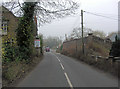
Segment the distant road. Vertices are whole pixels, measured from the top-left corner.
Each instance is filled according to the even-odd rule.
[[[17,87],[71,87],[71,89],[73,89],[73,87],[118,87],[118,80],[111,76],[111,75],[104,73],[99,70],[95,69],[92,67],[88,65],[78,61],[72,58],[56,53],[48,52],[47,54],[46,52],[44,58],[36,68],[20,83],[19,83]]]

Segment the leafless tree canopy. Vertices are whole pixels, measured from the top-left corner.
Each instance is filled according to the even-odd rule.
[[[51,22],[52,19],[61,18],[62,18],[69,15],[74,14],[75,14],[75,10],[79,8],[77,7],[79,7],[77,3],[71,0],[37,0],[37,4],[35,8],[35,14],[38,19],[39,23],[40,26],[44,24],[44,23],[48,23]],[[4,2],[3,5],[4,6],[10,10],[11,11],[12,11],[15,16],[22,16],[23,14],[22,6],[24,5],[24,1],[23,3],[19,2],[19,0],[16,2]]]
[[[88,36],[88,33],[93,33],[93,35],[94,35],[101,38],[105,38],[106,36],[106,34],[102,31],[97,30],[95,31],[89,28],[84,28],[84,32],[83,35],[84,37]],[[67,39],[69,40],[73,39],[77,39],[82,37],[82,29],[79,27],[77,27],[73,29],[71,33],[68,37]]]
[[[71,39],[75,39],[83,37],[82,36],[82,29],[79,27],[77,27],[73,29],[71,33],[68,37],[69,41]],[[93,33],[93,31],[92,30],[88,28],[84,28],[84,32],[83,36],[85,37],[89,34],[87,33]]]

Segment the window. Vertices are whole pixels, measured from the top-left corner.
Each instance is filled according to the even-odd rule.
[[[3,21],[2,24],[2,32],[5,36],[7,33],[8,26],[7,21]]]

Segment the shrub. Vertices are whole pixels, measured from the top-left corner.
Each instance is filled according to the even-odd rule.
[[[14,52],[18,50],[17,49],[13,47],[9,44],[5,43],[7,44],[4,44],[3,49],[2,47],[3,50],[2,51],[3,55],[2,53],[2,58],[3,62],[15,61],[14,60],[16,59],[14,59],[16,55],[16,52]]]
[[[120,57],[120,39],[118,39],[117,35],[115,38],[115,42],[113,42],[112,47],[109,54],[112,56]]]
[[[19,50],[19,47],[17,46],[13,46],[10,44],[7,43],[3,45],[2,52],[2,62],[5,63],[11,62],[14,61],[21,61],[22,59],[26,59],[27,58],[26,54],[25,56],[23,52],[22,54]],[[23,48],[20,48],[24,51],[24,50],[28,50],[27,49]]]
[[[109,49],[105,48],[103,45],[93,42],[92,42],[88,44],[89,49],[92,49],[93,51],[98,53],[102,55],[100,56],[108,56],[109,54]]]

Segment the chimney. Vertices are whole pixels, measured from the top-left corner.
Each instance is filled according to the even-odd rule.
[[[37,26],[37,20],[36,16],[34,16],[34,20]]]
[[[92,33],[88,33],[88,36],[92,36],[94,34]]]

